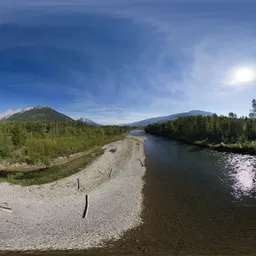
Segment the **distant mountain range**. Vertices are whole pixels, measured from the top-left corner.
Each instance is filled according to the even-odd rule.
[[[180,113],[170,115],[166,116],[152,118],[127,124],[125,125],[130,126],[146,126],[149,124],[156,123],[160,123],[165,122],[170,120],[174,120],[178,118],[178,117],[193,116],[200,115],[205,116],[209,116],[213,115],[213,113],[199,110],[192,110],[192,111]]]
[[[62,121],[73,121],[73,119],[68,116],[61,113],[47,106],[37,106],[33,107],[29,107],[24,109],[13,110],[9,110],[6,112],[2,114],[0,114],[0,121],[5,121],[3,120],[10,121],[45,121],[49,122]],[[93,121],[87,118],[82,118],[79,120],[93,126],[101,126]]]
[[[43,121],[55,122],[56,121],[73,121],[73,119],[68,116],[57,111],[47,106],[36,106],[34,107],[30,107],[23,109],[14,110],[10,110],[0,115],[0,121]],[[152,123],[163,122],[170,120],[174,120],[179,117],[192,116],[199,115],[206,116],[210,116],[214,113],[197,110],[193,110],[191,111],[182,113],[174,114],[167,116],[158,117],[147,119],[140,121],[127,124],[125,125],[130,126],[145,126]],[[96,123],[90,119],[86,118],[81,118],[78,120],[90,125],[95,126],[102,126]]]

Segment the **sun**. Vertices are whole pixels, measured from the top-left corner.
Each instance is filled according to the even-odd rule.
[[[226,78],[224,78],[224,84],[222,85],[238,89],[242,89],[249,88],[253,86],[253,83],[256,79],[256,65],[254,64],[249,64],[247,65],[233,66],[233,68],[229,69],[228,73],[225,74]]]
[[[252,69],[245,67],[241,68],[239,68],[235,71],[234,76],[234,81],[238,83],[246,83],[254,80],[255,76],[254,71]]]

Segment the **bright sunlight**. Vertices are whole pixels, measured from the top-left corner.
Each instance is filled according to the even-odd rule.
[[[244,83],[249,82],[253,80],[254,80],[255,76],[255,75],[252,69],[248,68],[244,67],[246,68],[241,68],[237,69],[237,71],[235,73],[234,80],[238,83]]]
[[[248,85],[256,78],[255,71],[256,69],[252,67],[244,66],[240,67],[236,67],[230,70],[229,74],[226,81],[225,80],[225,85],[232,87],[241,88],[243,88],[246,84]]]

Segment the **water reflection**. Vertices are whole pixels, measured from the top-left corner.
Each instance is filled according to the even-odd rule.
[[[252,156],[243,155],[235,154],[227,154],[226,157],[225,165],[226,173],[227,177],[231,184],[232,190],[232,194],[237,198],[243,197],[244,196],[251,197],[255,197],[256,187],[256,157]]]
[[[256,251],[255,235],[256,231],[256,187],[255,183],[256,157],[225,153],[207,149],[198,150],[192,146],[169,139],[148,134],[143,134],[149,140],[145,141],[146,168],[145,183],[143,190],[144,200],[143,219],[144,223],[141,228],[125,236],[125,242],[128,248],[145,248],[145,251],[156,250],[160,252],[163,250],[175,252],[170,254],[176,255],[180,248],[184,255],[198,254],[202,255],[215,254],[222,255],[246,252]],[[120,244],[124,244],[123,239]]]
[[[221,152],[189,145],[185,144],[181,142],[146,134],[141,130],[134,130],[129,133],[132,135],[143,136],[145,140],[149,139],[149,143],[147,144],[149,152],[154,152],[153,155],[157,155],[158,160],[158,164],[163,170],[167,165],[169,170],[187,170],[186,175],[190,173],[196,174],[198,181],[202,175],[208,176],[211,179],[217,178],[228,190],[233,195],[235,199],[247,204],[251,204],[255,205],[256,193],[256,156],[244,155]]]

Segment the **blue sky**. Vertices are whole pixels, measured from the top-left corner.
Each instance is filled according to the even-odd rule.
[[[37,105],[47,105],[75,118],[86,117],[103,124],[114,124],[127,123],[153,117],[197,109],[223,114],[233,111],[240,115],[248,115],[252,98],[256,98],[255,81],[242,81],[236,78],[237,72],[245,68],[256,74],[256,1],[217,1],[207,0],[203,1],[125,0],[76,0],[70,1],[42,0],[10,0],[6,1],[0,0],[0,113],[12,109],[24,108]]]

